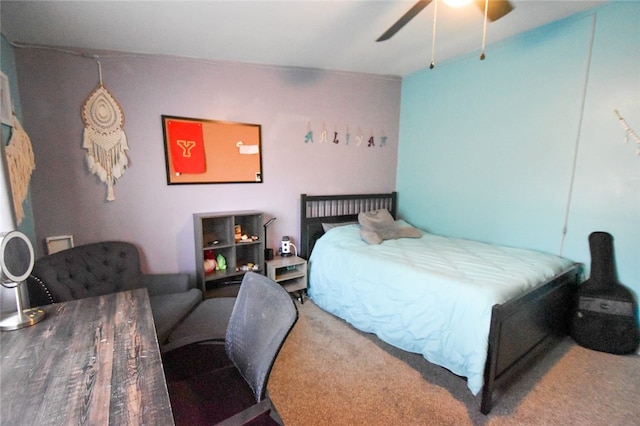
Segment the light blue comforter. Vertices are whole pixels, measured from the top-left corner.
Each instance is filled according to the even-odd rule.
[[[331,229],[317,241],[309,261],[309,295],[319,307],[347,321],[362,331],[374,333],[382,340],[404,350],[421,354],[429,361],[467,378],[468,387],[475,395],[482,389],[492,306],[507,301],[557,274],[572,264],[569,260],[539,252],[493,245],[462,239],[449,238],[426,233],[421,238],[388,240],[379,245],[369,245],[361,239],[358,225],[348,225]]]

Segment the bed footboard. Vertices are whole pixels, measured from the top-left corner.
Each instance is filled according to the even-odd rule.
[[[492,407],[494,391],[538,356],[568,334],[570,316],[582,269],[582,264],[574,264],[571,268],[553,278],[543,285],[536,288],[518,298],[501,305],[493,306],[491,325],[489,336],[488,353],[484,377],[484,386],[482,391],[481,412],[488,415]]]

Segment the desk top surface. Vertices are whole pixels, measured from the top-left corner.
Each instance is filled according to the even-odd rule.
[[[173,418],[147,291],[142,289],[45,306],[46,317],[39,323],[22,329],[0,333],[0,424],[56,425],[67,424],[84,425],[174,425]]]

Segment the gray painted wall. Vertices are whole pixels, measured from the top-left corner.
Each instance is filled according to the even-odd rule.
[[[80,108],[99,82],[98,67],[94,59],[46,49],[15,49],[17,71],[25,128],[32,140],[37,164],[31,186],[38,248],[42,255],[45,236],[73,234],[76,245],[110,239],[133,241],[143,254],[143,265],[149,272],[195,271],[192,213],[252,209],[263,211],[266,218],[278,217],[269,230],[269,246],[276,248],[281,235],[290,235],[296,244],[299,237],[299,193],[317,194],[391,191],[395,189],[401,80],[368,75],[199,61],[186,59],[100,53],[103,83],[120,104],[125,114],[125,131],[128,138],[130,166],[115,187],[115,201],[106,202],[106,186],[87,171],[82,145],[83,125]],[[161,118],[162,114],[178,116],[262,124],[263,184],[183,185],[167,185]],[[358,133],[368,139],[373,134],[376,147],[355,146]],[[314,143],[305,143],[305,135],[311,129],[314,134]],[[378,146],[381,135],[388,137],[386,147]],[[339,133],[340,144],[332,143],[334,130]],[[326,142],[321,142],[321,134],[325,129],[330,136]],[[349,146],[345,144],[347,129],[351,136]]]

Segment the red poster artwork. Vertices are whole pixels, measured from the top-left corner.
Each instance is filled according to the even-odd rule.
[[[169,120],[167,123],[168,134],[172,161],[174,170],[176,174],[188,173],[189,174],[200,174],[206,172],[206,164],[203,137],[202,123]]]

